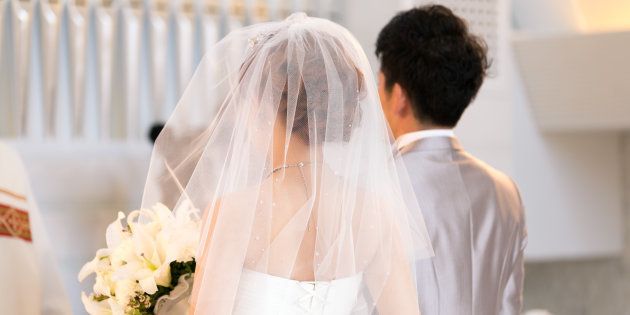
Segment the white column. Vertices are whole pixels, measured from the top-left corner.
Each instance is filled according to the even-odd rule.
[[[53,111],[55,137],[57,140],[66,141],[72,138],[77,133],[77,116],[80,97],[79,93],[82,82],[84,46],[85,42],[84,25],[84,19],[74,6],[66,0],[61,3],[59,11],[59,21],[57,38],[55,82],[56,82]]]
[[[139,138],[139,134],[137,118],[138,116],[137,90],[138,40],[138,22],[127,2],[123,0],[115,2],[113,11],[114,17],[114,47],[112,55],[111,97],[108,117],[109,117],[110,135],[114,140],[135,139]]]
[[[196,68],[208,49],[218,41],[219,33],[218,22],[215,16],[210,16],[204,13],[203,0],[197,0],[195,3],[194,21],[193,30],[194,37],[193,42],[194,43],[193,50],[193,68]]]
[[[24,101],[23,103],[26,68],[26,61],[29,17],[27,11],[23,8],[18,0],[8,0],[2,2],[1,6],[0,27],[0,137],[19,137],[22,133],[22,124],[24,117]]]
[[[270,21],[274,21],[278,19],[279,18],[279,14],[278,1],[280,0],[267,0],[268,12],[268,18]]]
[[[55,33],[57,21],[57,18],[46,1],[42,0],[33,0],[31,8],[31,21],[29,35],[28,68],[26,92],[26,132],[28,137],[35,140],[40,140],[49,135],[51,130],[52,115],[51,114],[51,99],[54,83],[52,79],[53,56],[50,52],[54,52]]]
[[[172,112],[180,96],[180,81],[181,75],[179,65],[180,56],[179,41],[179,22],[177,13],[171,4],[168,8],[167,18],[166,22],[167,28],[166,56],[165,65],[165,72],[162,74],[165,75],[165,102],[162,110],[161,117],[164,121],[168,118]]]
[[[167,61],[167,31],[166,24],[163,17],[155,12],[152,0],[144,0],[143,3],[140,25],[140,45],[138,53],[138,87],[139,91],[138,96],[138,115],[137,119],[139,135],[140,139],[146,139],[148,131],[152,123],[158,120],[163,120],[161,113],[164,109],[166,82],[166,74],[165,65]]]
[[[112,29],[112,20],[110,15],[100,7],[96,0],[90,0],[88,3],[87,16],[87,24],[85,47],[84,79],[83,96],[81,112],[81,135],[87,140],[93,141],[108,137],[108,115],[111,69]]]

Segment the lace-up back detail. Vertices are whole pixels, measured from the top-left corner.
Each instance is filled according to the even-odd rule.
[[[362,273],[351,277],[329,281],[298,281],[274,276],[249,270],[244,270],[239,286],[236,308],[232,314],[237,315],[320,315],[342,315],[351,314],[357,303],[362,280]]]

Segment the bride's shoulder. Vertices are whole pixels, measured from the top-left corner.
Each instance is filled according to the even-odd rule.
[[[265,188],[265,183],[263,183],[258,185],[240,188],[216,197],[215,208],[224,209],[230,209],[230,211],[237,211],[240,209],[251,208],[252,206],[256,206],[259,201],[264,194]]]
[[[260,188],[254,187],[249,187],[244,189],[235,190],[220,196],[216,196],[204,213],[203,219],[208,222],[210,226],[210,230],[213,230],[219,220],[225,224],[233,224],[242,218],[243,213],[252,207],[256,206],[256,192],[260,190]]]

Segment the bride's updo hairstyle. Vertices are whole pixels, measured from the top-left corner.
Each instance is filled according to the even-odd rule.
[[[260,76],[250,65],[259,63],[264,65],[262,69],[263,78],[259,85],[259,98],[262,94],[263,104],[277,104],[277,115],[294,136],[298,137],[308,144],[320,144],[325,140],[348,141],[355,127],[361,119],[361,109],[359,105],[365,94],[364,76],[351,55],[340,41],[324,32],[300,32],[298,24],[269,34],[261,34],[250,41],[251,49],[241,68],[241,83],[246,84],[248,76]],[[339,126],[342,130],[329,130],[332,126]],[[334,136],[337,132],[341,139]],[[270,91],[264,90],[271,87]]]

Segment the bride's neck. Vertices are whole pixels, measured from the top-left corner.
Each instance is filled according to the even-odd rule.
[[[274,146],[273,153],[273,157],[272,161],[274,166],[277,167],[286,164],[295,164],[301,162],[308,163],[306,162],[311,162],[310,151],[308,146],[298,139],[291,139],[289,145],[286,149],[283,141],[274,142],[278,144]]]
[[[310,151],[308,141],[301,138],[297,135],[293,134],[287,139],[286,129],[281,125],[276,125],[273,136],[273,148],[272,146],[273,153],[272,162],[274,167],[276,167],[287,164],[295,164],[301,162],[308,163],[306,162],[311,162]],[[289,141],[288,147],[284,147],[287,140]]]

